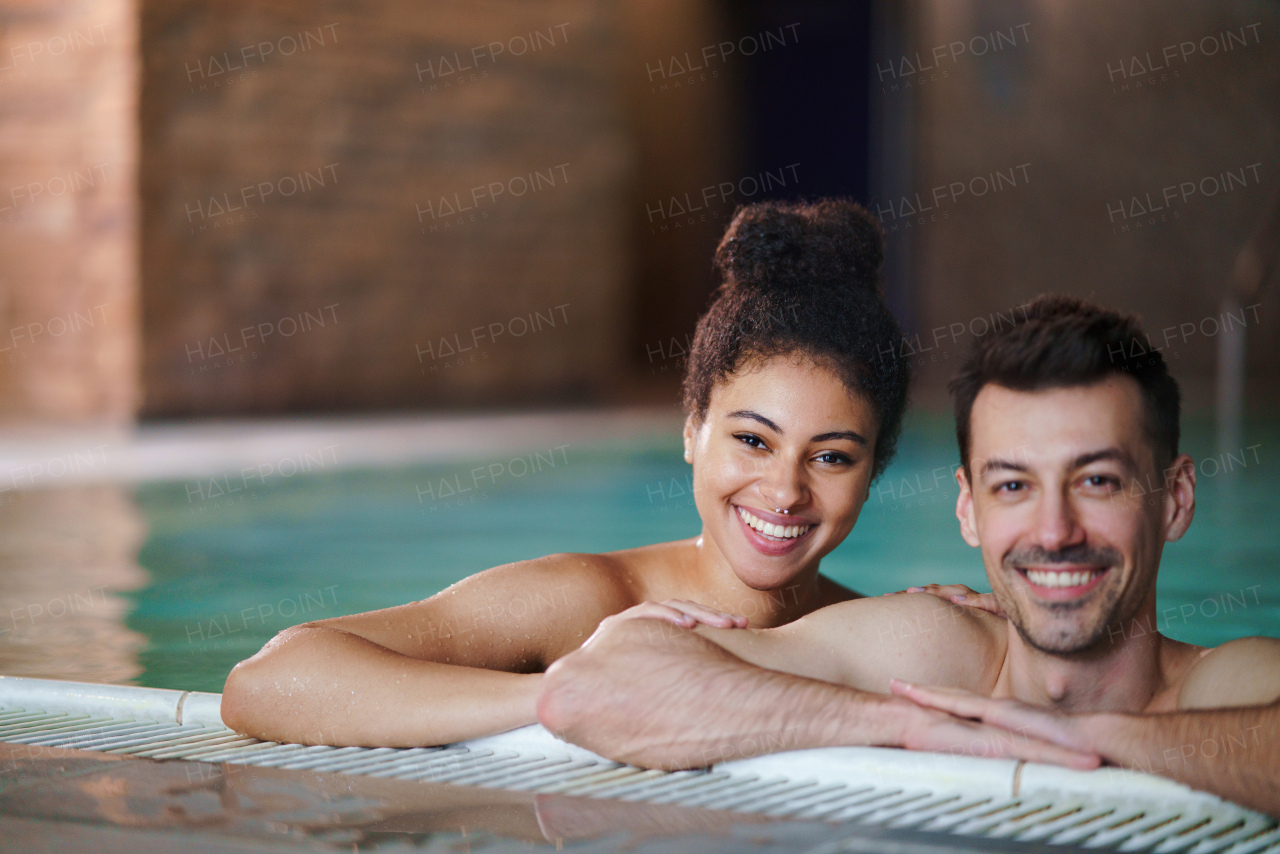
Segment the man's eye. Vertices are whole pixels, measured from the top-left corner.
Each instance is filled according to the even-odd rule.
[[[1084,482],[1086,486],[1104,488],[1115,488],[1119,486],[1119,481],[1115,478],[1108,475],[1092,475],[1085,478]]]
[[[764,447],[763,439],[753,434],[735,434],[735,438],[753,448],[760,448]]]
[[[1019,481],[1009,481],[996,485],[996,492],[1012,492],[1023,491],[1026,485]]]

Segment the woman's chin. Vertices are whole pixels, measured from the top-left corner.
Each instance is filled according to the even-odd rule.
[[[735,563],[732,568],[740,582],[751,589],[762,592],[775,592],[786,588],[794,583],[796,578],[803,572],[804,565],[791,559],[781,558],[765,558],[761,560],[760,555],[751,560]]]

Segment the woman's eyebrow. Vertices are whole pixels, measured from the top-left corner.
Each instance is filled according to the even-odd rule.
[[[853,431],[835,431],[816,435],[810,440],[815,443],[828,441],[836,439],[846,439],[861,445],[866,446],[868,443],[864,437]]]
[[[764,416],[756,412],[749,410],[738,410],[727,414],[731,418],[743,418],[756,421],[768,427],[779,435],[783,435],[784,431],[776,423]]]
[[[867,439],[854,431],[847,430],[843,431],[833,431],[817,435],[811,438],[811,442],[823,442],[838,439],[846,439],[864,446],[868,445]],[[779,435],[784,435],[785,431],[770,419],[754,411],[748,410],[738,410],[727,414],[731,418],[743,418],[756,421],[768,427]]]

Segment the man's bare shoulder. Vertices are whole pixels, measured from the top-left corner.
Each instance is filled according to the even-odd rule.
[[[1186,672],[1178,691],[1177,704],[1178,709],[1217,708],[1235,706],[1264,705],[1280,700],[1280,639],[1265,637],[1247,637],[1237,639],[1200,653],[1200,658]]]
[[[827,606],[784,626],[763,630],[707,630],[703,633],[734,651],[748,652],[747,658],[767,667],[885,693],[891,678],[986,692],[993,686],[1004,658],[1006,635],[1005,620],[983,611],[958,606],[931,595],[922,593],[855,599]],[[735,643],[742,632],[751,632],[759,641]]]

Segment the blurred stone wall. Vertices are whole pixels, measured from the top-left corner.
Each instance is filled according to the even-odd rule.
[[[134,4],[128,0],[68,0],[9,4],[0,10],[0,419],[122,421],[132,417],[137,401],[136,242],[136,28]]]
[[[624,357],[630,261],[627,210],[634,161],[618,79],[620,23],[616,5],[598,0],[366,4],[170,0],[143,4],[142,138],[144,413],[157,416],[445,405],[541,403],[608,396]]]
[[[1204,399],[1215,368],[1222,297],[1228,290],[1237,254],[1280,189],[1280,5],[1259,0],[1227,4],[1144,2],[1138,4],[920,1],[903,55],[880,57],[876,96],[886,102],[913,97],[917,135],[913,184],[902,196],[879,201],[891,241],[912,240],[920,352],[914,356],[925,398],[945,382],[977,330],[1043,291],[1066,292],[1137,312],[1195,401]],[[1276,391],[1274,366],[1280,355],[1280,296],[1274,283],[1246,313],[1250,389]]]

